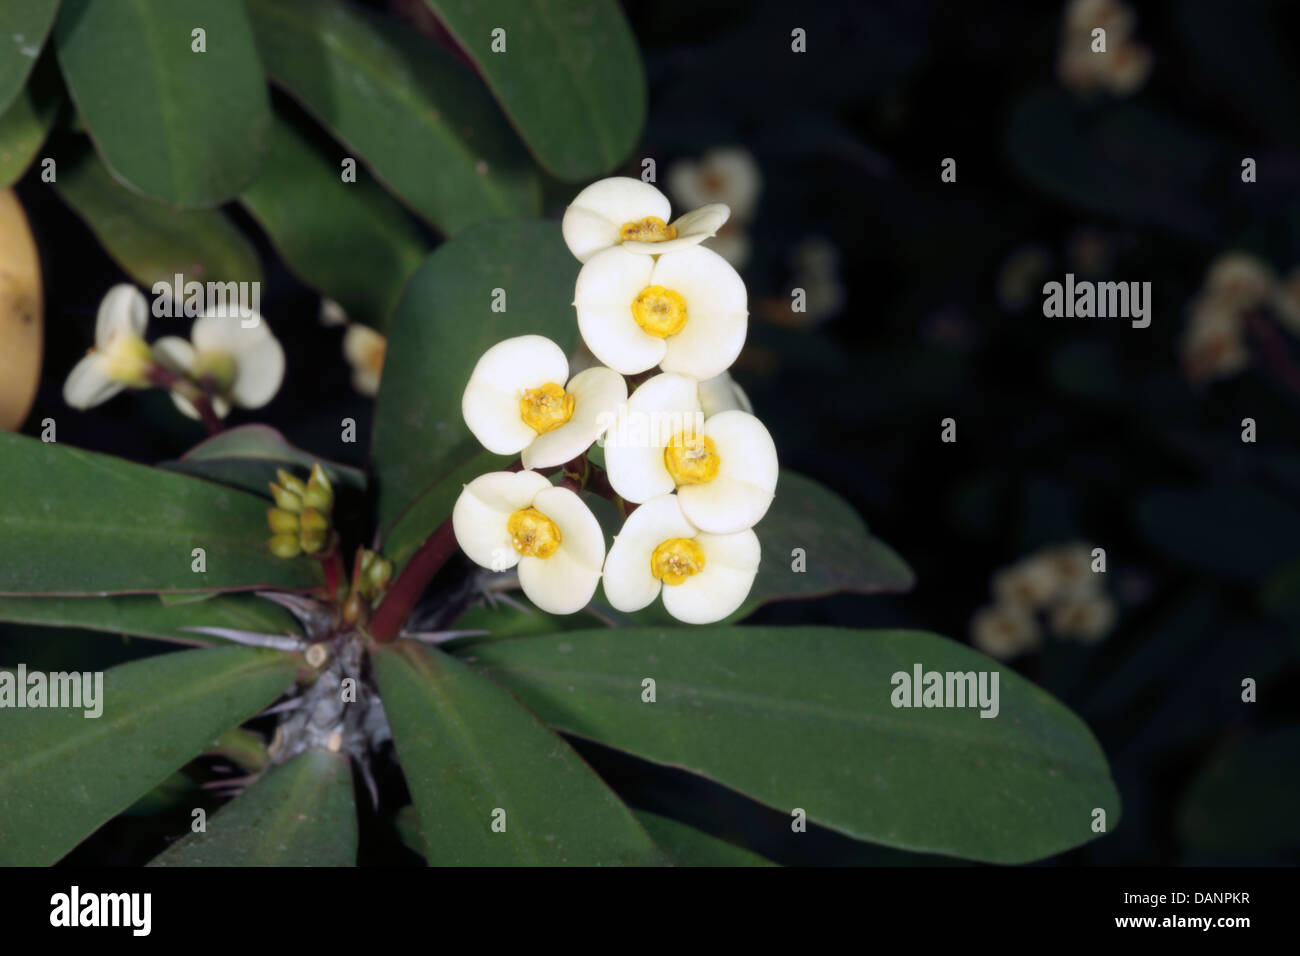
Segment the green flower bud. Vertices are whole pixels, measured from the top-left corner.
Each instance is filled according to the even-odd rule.
[[[299,539],[303,551],[309,554],[315,554],[324,549],[331,533],[327,530],[312,531],[302,530]]]
[[[303,481],[283,469],[277,469],[277,478],[279,483],[285,488],[300,496],[305,494],[306,487]]]
[[[334,497],[331,483],[319,463],[314,464],[303,496],[304,502],[309,506],[322,511],[328,511],[332,509]]]
[[[329,529],[330,523],[328,516],[313,508],[307,508],[300,514],[300,522],[302,530],[308,532],[325,531]]]
[[[269,486],[277,507],[290,512],[297,513],[303,511],[303,501],[299,495],[275,483],[270,483]]]
[[[292,558],[302,553],[298,537],[293,534],[276,534],[269,539],[268,545],[273,554],[281,558]]]
[[[384,590],[392,579],[394,568],[393,563],[381,558],[376,559],[366,573],[367,579],[372,586],[373,592],[377,593]]]
[[[299,517],[292,512],[277,508],[268,508],[266,513],[269,527],[275,534],[296,534],[300,527]]]
[[[362,549],[360,555],[360,569],[363,574],[367,573],[377,557],[376,553],[367,549]]]

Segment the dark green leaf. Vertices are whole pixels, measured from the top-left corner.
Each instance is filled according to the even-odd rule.
[[[405,26],[333,0],[248,0],[261,52],[270,75],[339,139],[363,158],[377,177],[417,213],[450,235],[479,220],[535,215],[541,206],[537,177],[523,149],[476,78],[431,41]]]
[[[336,488],[341,485],[364,490],[367,476],[360,469],[320,459],[290,444],[280,432],[270,426],[251,424],[226,430],[195,446],[178,460],[162,463],[160,468],[197,476],[266,496],[269,483],[276,480],[276,469],[285,469],[305,478],[314,462],[319,462]]]
[[[86,595],[90,594],[206,590],[249,590],[267,587],[310,588],[321,581],[320,565],[310,558],[278,559],[268,551],[265,501],[239,491],[115,458],[8,433],[0,434],[0,594]],[[205,572],[192,571],[195,548],[204,548]]]
[[[356,863],[357,829],[349,756],[343,754],[309,750],[269,772],[210,819],[204,832],[190,833],[150,862],[150,866],[350,866]]]
[[[408,278],[429,251],[428,244],[403,208],[375,183],[364,176],[352,183],[342,182],[339,167],[331,158],[338,150],[316,144],[290,122],[277,116],[271,132],[271,145],[260,174],[239,198],[267,232],[287,264],[309,285],[340,304],[351,319],[384,331]]]
[[[786,814],[803,807],[810,821],[886,846],[1008,864],[1040,859],[1092,840],[1093,809],[1105,809],[1108,829],[1117,825],[1121,807],[1103,753],[1083,722],[1052,697],[1003,666],[951,641],[923,632],[761,628],[700,627],[588,631],[481,643],[465,650],[482,673],[504,684],[553,727],[710,777]],[[976,707],[894,708],[894,674],[912,675],[916,664],[926,671],[998,674],[998,716],[984,719]],[[656,681],[656,702],[642,703],[642,680]]]
[[[538,160],[557,177],[570,181],[594,178],[614,168],[627,157],[639,139],[646,118],[646,80],[636,40],[617,3],[612,0],[567,0],[563,4],[544,0],[426,0],[482,72],[490,88]],[[504,52],[493,52],[494,33],[506,44]]]
[[[542,725],[506,691],[445,654],[405,641],[385,647],[374,656],[375,671],[402,765],[419,817],[428,861],[435,865],[572,865],[664,863],[664,859],[628,809],[565,742]],[[505,832],[493,832],[493,822],[504,811]]]
[[[51,627],[75,627],[110,633],[131,635],[202,646],[225,643],[221,638],[182,629],[189,627],[207,627],[233,629],[273,635],[300,634],[302,630],[293,615],[278,605],[255,595],[209,593],[205,601],[170,606],[153,594],[125,595],[105,597],[0,597],[0,620]]]
[[[182,274],[186,281],[262,281],[261,268],[255,249],[222,212],[214,210],[177,211],[164,204],[138,196],[114,182],[93,154],[87,149],[76,156],[60,159],[55,187],[61,197],[88,226],[109,254],[136,282],[148,288],[161,280],[172,286],[175,274]]]
[[[55,46],[69,92],[102,158],[117,178],[136,191],[181,207],[213,206],[234,197],[255,176],[265,148],[270,120],[268,94],[243,3],[212,3],[207,0],[120,0],[108,3],[85,0],[64,0],[55,29]],[[195,29],[206,30],[206,52],[193,51]]]
[[[474,364],[489,347],[508,337],[532,333],[549,337],[567,352],[577,343],[577,322],[571,305],[578,264],[567,250],[556,222],[530,220],[480,224],[439,247],[411,278],[394,317],[382,383],[376,406],[372,457],[378,482],[380,528],[387,529],[426,492],[447,500],[446,483],[484,452],[464,424],[460,402]],[[403,529],[403,540],[421,540],[449,514],[454,493],[444,508],[421,507],[421,517]],[[495,289],[504,290],[506,311],[492,311]],[[509,462],[496,456],[485,456],[484,472]]]
[[[679,821],[644,810],[635,810],[635,816],[658,846],[664,851],[676,866],[729,867],[774,866],[775,864],[756,854]]]
[[[57,113],[62,97],[53,63],[47,57],[33,74],[31,83],[22,89],[0,116],[0,188],[7,188],[21,178],[42,146]],[[5,35],[0,32],[0,43]]]
[[[23,89],[43,47],[58,10],[59,0],[16,0],[0,5],[0,112],[7,110]]]
[[[0,865],[49,865],[58,860],[103,823],[132,804],[200,752],[222,732],[260,711],[292,682],[296,666],[288,655],[244,648],[219,648],[172,653],[122,665],[103,672],[101,717],[84,717],[84,708],[22,708],[5,710],[5,733],[0,736]]]

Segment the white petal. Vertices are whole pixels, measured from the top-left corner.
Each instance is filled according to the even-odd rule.
[[[605,563],[603,582],[605,594],[612,607],[627,614],[651,605],[663,585],[651,572],[651,562],[654,550],[664,541],[673,538],[694,538],[697,532],[683,516],[676,495],[667,494],[651,499],[638,507],[627,519],[612,545]]]
[[[567,488],[549,487],[539,491],[531,504],[558,525],[561,540],[559,548],[549,558],[523,557],[519,564],[519,580],[524,593],[543,611],[556,614],[574,613],[587,605],[594,594],[605,558],[604,537],[596,518],[577,494]]]
[[[726,222],[730,214],[730,208],[721,203],[712,203],[701,207],[683,215],[672,224],[677,234],[677,238],[658,242],[628,241],[622,243],[622,248],[635,253],[660,255],[698,244],[704,240],[716,235],[718,231]]]
[[[85,410],[108,400],[124,389],[125,385],[112,379],[105,369],[102,355],[93,353],[83,357],[71,371],[64,385],[64,398],[67,404],[76,409]]]
[[[636,297],[649,285],[655,259],[628,252],[619,247],[599,252],[580,269],[575,288],[575,304],[580,332],[586,345],[601,362],[621,374],[636,374],[653,367],[662,359],[666,351],[665,340],[644,332],[633,318],[631,306]]]
[[[197,408],[186,398],[177,392],[172,392],[171,396],[174,404],[180,411],[188,417],[195,420],[202,420]],[[219,418],[223,419],[229,415],[232,407],[230,402],[219,396],[211,396],[210,401],[214,414]]]
[[[607,474],[614,490],[626,500],[639,503],[672,491],[675,485],[664,461],[664,447],[670,440],[683,432],[703,431],[696,381],[688,377],[665,373],[653,377],[637,388],[619,414],[615,424],[606,435],[604,449]]]
[[[704,568],[678,585],[665,585],[663,592],[664,606],[673,617],[686,623],[705,624],[721,620],[737,610],[750,592],[761,559],[761,546],[754,532],[748,529],[735,534],[717,535],[699,533],[694,540],[706,557]]]
[[[699,382],[699,390],[701,407],[706,417],[710,417],[723,411],[740,410],[752,413],[752,405],[747,396],[727,371],[716,376]]]
[[[513,546],[507,527],[508,518],[513,512],[530,506],[539,492],[550,487],[549,480],[534,472],[493,472],[479,476],[466,485],[457,500],[452,513],[453,530],[459,545],[469,558],[481,566],[499,571],[514,567],[520,556]]]
[[[747,299],[743,281],[733,267],[717,253],[702,247],[695,247],[659,256],[651,277],[651,283],[679,292],[686,302],[687,320],[681,331],[665,340],[667,347],[661,365],[665,371],[680,372],[703,380],[716,376],[732,364],[743,346],[747,329]]]
[[[386,347],[386,337],[364,325],[353,323],[346,328],[342,345],[343,353],[349,364],[355,367],[368,367],[374,364],[375,353],[382,355]]]
[[[179,374],[188,374],[193,368],[195,353],[190,341],[177,336],[166,336],[157,340],[152,347],[153,354],[156,360],[168,369]]]
[[[537,335],[525,335],[503,340],[486,351],[475,366],[462,398],[462,413],[470,430],[484,447],[496,454],[511,455],[518,453],[537,437],[537,433],[521,418],[520,403],[525,391],[549,383],[563,385],[568,376],[568,361],[560,347],[547,338]]]
[[[523,468],[545,468],[563,464],[585,452],[615,420],[618,407],[627,400],[626,382],[621,375],[605,367],[597,366],[579,373],[566,385],[566,391],[575,398],[573,415],[567,423],[553,430],[536,436],[522,452]]]
[[[236,356],[237,374],[230,395],[235,404],[248,409],[260,408],[270,402],[278,391],[283,380],[285,368],[285,358],[283,350],[277,339],[267,331],[265,335],[246,347]],[[266,329],[265,323],[260,323],[257,328]]]
[[[241,352],[254,347],[270,334],[261,320],[252,328],[242,328],[240,316],[206,313],[195,319],[190,336],[196,351],[203,352],[213,351],[224,352],[236,358]]]
[[[747,413],[735,410],[720,413],[706,421],[703,433],[713,440],[720,461],[718,473],[712,481],[678,488],[682,511],[691,522],[703,531],[715,534],[732,534],[751,527],[764,516],[773,498],[779,469],[776,451],[770,434],[758,419]]]
[[[670,212],[670,202],[655,186],[630,177],[612,177],[595,182],[581,191],[566,210],[562,225],[562,232],[571,252],[581,261],[585,262],[604,247],[617,243],[621,225],[630,222],[638,222],[652,215],[667,223]],[[605,228],[597,228],[600,220],[610,225]]]
[[[143,336],[148,320],[148,307],[145,297],[136,287],[126,283],[113,286],[101,301],[97,314],[95,334],[96,347],[106,349],[115,337],[126,331],[138,337]]]

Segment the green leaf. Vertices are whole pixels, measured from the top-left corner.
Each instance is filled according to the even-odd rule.
[[[359,469],[321,459],[290,444],[278,430],[262,424],[250,424],[226,430],[200,443],[177,460],[162,463],[159,467],[172,471],[193,475],[245,490],[267,497],[269,483],[276,480],[276,469],[285,469],[305,478],[304,472],[309,472],[314,462],[319,462],[333,484],[364,490],[367,476]]]
[[[385,531],[426,492],[446,500],[445,483],[483,451],[463,422],[460,402],[473,367],[488,348],[505,338],[532,333],[549,337],[568,353],[577,342],[577,322],[571,305],[578,265],[565,246],[558,223],[536,220],[479,224],[439,247],[413,275],[394,315],[382,382],[376,405],[372,459],[378,480],[379,522]],[[420,520],[402,533],[422,540],[450,513],[451,502],[444,508],[423,508]],[[504,291],[506,311],[492,311],[496,288]],[[489,456],[483,471],[509,463],[505,458]]]
[[[58,111],[62,96],[54,66],[47,57],[34,73],[31,82],[21,91],[0,116],[0,188],[7,188],[21,178],[42,146]],[[5,35],[0,31],[0,43]]]
[[[161,203],[138,196],[114,182],[93,154],[88,149],[77,155],[59,160],[59,173],[55,187],[60,196],[87,225],[111,257],[138,283],[148,289],[161,280],[171,286],[177,273],[189,281],[262,281],[261,267],[255,249],[222,212],[214,210],[177,211]]]
[[[281,693],[292,681],[296,666],[287,654],[242,648],[219,648],[166,654],[112,668],[102,675],[102,716],[85,718],[83,708],[18,708],[5,710],[5,733],[0,736],[0,865],[50,865],[62,857],[94,830],[132,804],[199,753],[223,731],[251,717]]]
[[[213,816],[204,832],[190,833],[150,862],[149,866],[351,866],[356,863],[357,825],[349,757],[345,754],[311,751],[300,754],[267,774]]]
[[[198,646],[225,644],[222,638],[182,629],[192,627],[226,628],[270,635],[301,634],[301,629],[296,619],[285,609],[261,597],[243,594],[211,594],[203,602],[168,605],[152,594],[101,597],[22,597],[0,596],[0,620],[49,627],[74,627],[108,633],[130,635]]]
[[[241,202],[260,223],[289,267],[309,285],[340,304],[351,319],[384,331],[408,278],[429,251],[428,244],[404,209],[374,182],[364,177],[350,184],[341,179],[339,166],[330,158],[338,152],[332,145],[324,149],[288,120],[277,115],[271,134],[270,148],[259,176],[240,196]]]
[[[1094,839],[1092,809],[1104,808],[1110,830],[1117,824],[1121,808],[1103,753],[1083,722],[1055,699],[1006,668],[954,642],[923,632],[762,628],[700,627],[590,631],[480,643],[467,649],[481,672],[506,686],[554,728],[704,775],[785,813],[804,807],[810,821],[886,846],[1000,863],[1040,860]],[[984,719],[976,707],[894,708],[894,674],[912,675],[915,664],[927,671],[998,673],[998,714]],[[642,703],[642,680],[656,680],[656,702]]]
[[[1144,495],[1137,504],[1137,521],[1146,539],[1172,560],[1209,574],[1240,580],[1258,581],[1300,555],[1300,512],[1286,500],[1254,485],[1238,483],[1207,486],[1193,489],[1160,489]]]
[[[23,89],[43,47],[58,10],[59,0],[21,0],[0,5],[0,111],[7,110]]]
[[[633,813],[655,842],[668,856],[675,865],[705,867],[754,867],[775,866],[772,862],[754,853],[674,819],[644,810],[637,810]]]
[[[133,190],[181,207],[213,206],[231,198],[252,180],[262,159],[270,122],[269,100],[251,29],[242,3],[212,3],[207,0],[120,0],[110,3],[87,0],[64,0],[55,29],[55,46],[68,90],[103,160],[116,177]],[[206,52],[194,52],[192,30],[206,30]]]
[[[481,71],[489,87],[539,162],[556,176],[569,182],[593,178],[614,168],[627,157],[639,139],[645,121],[647,99],[645,73],[634,36],[618,5],[612,0],[567,0],[563,4],[544,0],[426,0]],[[494,31],[504,30],[505,52],[493,52]]]
[[[450,235],[480,220],[535,215],[540,210],[540,191],[535,171],[511,130],[475,77],[436,45],[408,27],[333,0],[248,0],[262,57],[272,78],[314,115],[335,137],[365,160],[375,176],[417,213]]]
[[[564,741],[549,731],[503,689],[445,654],[404,641],[384,647],[374,655],[375,672],[402,766],[419,815],[427,860],[434,865],[519,865],[661,864],[664,859],[628,809]],[[497,811],[504,810],[505,832],[492,830]]]
[[[90,594],[209,590],[248,590],[270,587],[307,589],[321,582],[319,564],[308,557],[286,560],[277,558],[268,551],[265,501],[242,492],[119,459],[9,433],[0,433],[0,584],[0,594],[86,595]],[[195,548],[204,548],[205,572],[192,571]]]

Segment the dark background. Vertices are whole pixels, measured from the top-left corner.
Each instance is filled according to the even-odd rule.
[[[754,621],[922,628],[967,641],[972,612],[989,601],[990,575],[1038,547],[1081,539],[1107,548],[1109,592],[1121,605],[1116,630],[1092,647],[1053,641],[1012,664],[1086,719],[1109,757],[1125,806],[1115,832],[1055,861],[1073,864],[1300,863],[1300,683],[1300,450],[1300,398],[1270,364],[1256,359],[1242,375],[1206,387],[1189,384],[1179,363],[1178,340],[1209,261],[1228,248],[1250,249],[1283,274],[1300,262],[1300,64],[1288,56],[1300,35],[1300,8],[1280,2],[1140,3],[1135,36],[1154,52],[1152,77],[1133,96],[1080,98],[1055,76],[1064,5],[942,2],[828,3],[631,1],[626,8],[646,60],[651,102],[644,143],[622,173],[639,176],[641,157],[655,158],[659,173],[714,146],[744,146],[764,176],[746,278],[753,312],[748,347],[734,370],[774,435],[784,465],[817,478],[846,497],[916,571],[918,586],[907,596],[849,596],[763,608]],[[50,189],[30,173],[19,189],[40,243],[47,293],[47,354],[41,393],[26,430],[53,416],[62,442],[153,462],[175,457],[203,437],[160,393],[124,395],[86,414],[62,404],[62,380],[90,341],[96,304],[121,273]],[[283,390],[268,408],[230,421],[267,420],[301,447],[363,459],[365,444],[339,447],[335,422],[351,414],[366,435],[372,403],[350,391],[339,331],[317,324],[318,297],[289,276],[251,220],[231,210],[260,246],[267,275],[262,308],[290,356]],[[926,862],[818,832],[795,849],[765,845],[772,812],[690,778],[585,744],[581,749],[630,800],[720,829],[783,862]],[[1100,263],[1092,277],[1153,283],[1153,324],[1136,330],[1123,320],[1043,318],[1040,282],[1087,271],[1080,256],[1085,243]],[[788,312],[795,246],[815,235],[837,246],[846,305],[822,325],[802,328]],[[118,819],[72,854],[69,863],[139,862],[156,852],[175,819],[150,813]],[[1053,259],[1020,311],[998,300],[998,275],[1009,257],[1031,243]],[[69,632],[60,647],[82,646],[81,667],[164,648]],[[0,651],[38,666],[50,647],[48,633],[0,628]],[[385,824],[359,801],[374,863],[407,861]],[[575,189],[554,183],[547,213],[558,216]],[[1259,182],[1240,182],[1242,157],[1257,159]],[[940,420],[957,419],[957,443],[940,442]],[[807,30],[807,54],[790,52],[792,28]],[[942,158],[957,159],[957,183],[940,182]],[[1242,418],[1257,420],[1258,442],[1240,442]],[[1258,681],[1258,703],[1241,702],[1241,680]],[[1297,362],[1295,339],[1286,336],[1280,362]]]

